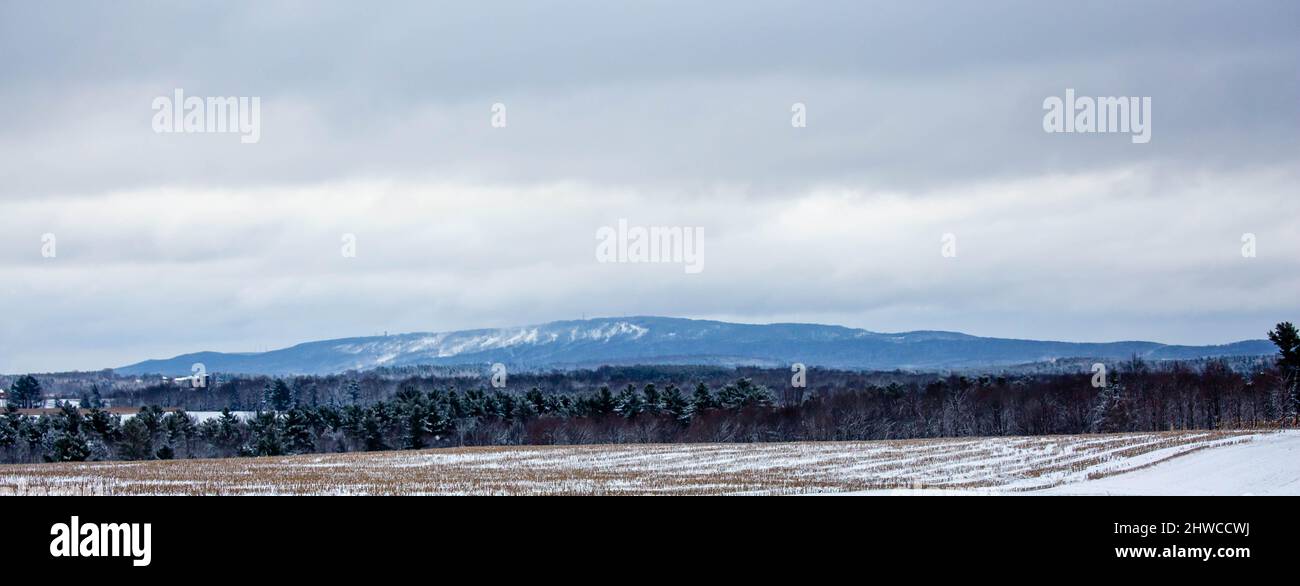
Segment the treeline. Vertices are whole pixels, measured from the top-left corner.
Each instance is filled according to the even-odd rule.
[[[389,397],[373,399],[391,380],[380,378],[237,379],[213,388],[190,391],[188,397],[229,401],[219,416],[201,421],[183,411],[151,406],[127,417],[104,409],[97,389],[82,400],[85,410],[64,402],[54,413],[24,414],[13,401],[0,416],[0,460],[18,462],[251,456],[483,445],[860,440],[966,436],[1031,435],[1295,426],[1300,422],[1300,333],[1288,322],[1268,334],[1281,350],[1275,362],[1246,372],[1225,359],[1154,366],[1136,359],[1109,368],[1106,377],[1091,373],[1014,376],[957,376],[810,372],[808,387],[792,387],[788,371],[747,369],[731,382],[682,384],[663,381],[690,375],[712,380],[731,370],[645,367],[604,372],[605,380],[634,374],[654,381],[573,391],[593,373],[540,375],[556,383],[547,390],[537,385],[524,392],[483,388],[460,390],[437,377],[412,376],[396,382]],[[27,403],[41,396],[40,381],[27,375],[13,385]],[[246,387],[257,380],[263,385],[254,398]],[[256,408],[243,416],[231,409],[251,404]]]
[[[127,417],[94,406],[84,410],[65,403],[54,413],[31,417],[10,406],[0,419],[0,457],[7,462],[257,456],[323,452],[389,450],[448,446],[654,442],[738,442],[889,439],[922,437],[1063,434],[1101,432],[1270,427],[1296,424],[1296,385],[1277,367],[1246,375],[1214,361],[1201,368],[1154,370],[1135,360],[1116,371],[1106,386],[1095,388],[1089,375],[1013,378],[951,376],[923,384],[898,384],[812,393],[777,392],[746,377],[716,388],[702,382],[687,390],[675,384],[628,385],[615,392],[606,385],[591,393],[554,393],[424,387],[418,379],[405,380],[393,398],[364,404],[359,396],[313,405],[292,399],[291,385],[280,380],[268,386],[265,408],[244,416],[228,410],[201,423],[185,412],[146,407]]]

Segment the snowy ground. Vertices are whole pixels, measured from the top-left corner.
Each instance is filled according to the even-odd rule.
[[[1300,430],[1259,436],[1248,443],[1201,451],[1145,469],[1107,478],[1061,486],[1041,491],[1045,494],[1118,495],[1300,495]]]
[[[865,494],[1300,494],[1300,432],[1173,432],[1128,434],[846,442],[498,447],[209,460],[48,464],[0,466],[0,494]]]

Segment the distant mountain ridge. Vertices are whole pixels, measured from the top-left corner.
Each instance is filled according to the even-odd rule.
[[[1066,358],[1126,359],[1134,355],[1149,360],[1186,360],[1209,357],[1269,355],[1276,351],[1267,340],[1251,340],[1212,346],[1182,346],[1140,341],[1080,343],[979,337],[955,332],[929,331],[882,333],[831,325],[779,323],[757,325],[677,318],[639,316],[565,321],[520,327],[348,338],[303,343],[291,347],[259,353],[198,352],[160,360],[148,360],[116,369],[119,374],[189,375],[194,363],[202,363],[209,372],[278,375],[327,374],[389,366],[489,364],[499,362],[523,369],[561,369],[630,364],[672,364],[781,366],[798,362],[813,366],[865,370],[974,368],[1020,364]]]

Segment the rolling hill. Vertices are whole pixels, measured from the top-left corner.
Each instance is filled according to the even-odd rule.
[[[1180,346],[1141,341],[1081,343],[980,337],[941,330],[886,333],[828,325],[782,323],[761,325],[661,317],[622,317],[567,321],[520,327],[348,338],[309,342],[261,353],[198,352],[159,360],[148,360],[116,369],[119,374],[190,375],[192,364],[201,363],[211,372],[279,375],[324,374],[389,366],[486,364],[500,362],[517,369],[562,369],[624,364],[675,364],[780,366],[798,362],[812,366],[871,370],[972,368],[1021,364],[1067,358],[1125,359],[1136,356],[1149,360],[1185,360],[1208,357],[1266,355],[1276,351],[1267,340],[1251,340],[1212,346]]]

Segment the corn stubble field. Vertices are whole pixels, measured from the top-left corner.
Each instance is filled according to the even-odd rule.
[[[533,495],[685,494],[690,495],[758,494],[801,494],[900,489],[955,489],[1018,492],[1101,478],[1147,467],[1194,451],[1251,441],[1256,432],[1171,432],[1135,434],[795,443],[493,447],[204,460],[40,464],[0,466],[0,495],[87,494],[91,495],[306,494],[484,494]]]

